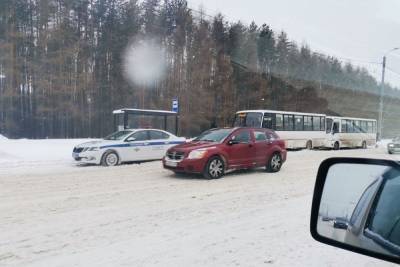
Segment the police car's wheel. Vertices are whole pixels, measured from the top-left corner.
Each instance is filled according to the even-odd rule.
[[[221,178],[224,174],[225,169],[224,162],[219,156],[215,156],[215,157],[210,158],[206,166],[203,174],[205,178],[212,179],[216,179]]]
[[[108,151],[104,153],[102,159],[102,165],[105,166],[114,166],[118,165],[119,162],[119,158],[116,152],[112,151]]]

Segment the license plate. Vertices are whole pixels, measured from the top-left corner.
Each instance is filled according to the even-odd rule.
[[[177,167],[177,164],[179,163],[172,161],[166,160],[165,163],[166,166],[173,167]]]

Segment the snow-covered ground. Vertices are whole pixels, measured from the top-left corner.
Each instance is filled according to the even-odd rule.
[[[176,176],[162,169],[160,162],[126,165],[108,168],[99,166],[89,167],[76,166],[71,159],[71,148],[84,140],[0,140],[0,266],[260,266],[264,265],[289,266],[391,266],[388,263],[321,244],[313,240],[309,233],[309,220],[311,201],[317,168],[323,159],[333,156],[351,156],[399,159],[399,156],[389,156],[383,147],[364,150],[316,151],[306,151],[290,152],[286,163],[280,173],[271,174],[260,170],[232,173],[219,180],[205,180],[196,176]]]
[[[41,172],[46,173],[52,171],[56,173],[76,166],[71,156],[73,148],[77,144],[89,141],[89,139],[44,139],[40,140],[18,139],[8,139],[0,137],[0,175],[16,173],[22,173]]]

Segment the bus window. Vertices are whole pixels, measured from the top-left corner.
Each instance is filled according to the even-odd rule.
[[[353,121],[354,132],[359,133],[363,132],[360,130],[360,121],[356,120],[358,121]]]
[[[327,118],[326,121],[326,133],[331,133],[332,129],[333,120],[329,118]]]
[[[321,117],[316,117],[316,116],[312,118],[314,120],[312,121],[313,127],[313,131],[320,131],[321,129]]]
[[[283,115],[281,114],[276,114],[275,126],[275,130],[280,131],[280,130],[284,130],[283,125]]]
[[[367,124],[367,129],[368,131],[366,132],[371,133],[373,132],[373,122],[368,121]]]
[[[361,121],[361,130],[363,133],[367,133],[367,122],[365,121]]]
[[[341,132],[343,133],[347,133],[348,132],[347,127],[347,121],[345,120],[341,120]]]
[[[268,113],[264,113],[262,128],[272,129],[274,128],[273,125],[273,118],[275,114]]]
[[[353,133],[353,125],[351,120],[346,120],[347,130],[348,133]]]
[[[295,118],[295,130],[298,131],[303,131],[303,116],[296,115]]]
[[[293,115],[284,115],[284,130],[287,131],[292,131],[294,128],[294,124]]]
[[[310,116],[304,116],[304,130],[307,131],[312,131],[313,129],[313,124],[312,117]]]
[[[247,113],[245,125],[247,127],[261,127],[262,125],[262,113]]]
[[[325,118],[324,117],[320,117],[321,121],[320,128],[321,131],[325,131]]]
[[[373,132],[371,133],[376,133],[377,131],[377,129],[376,122],[373,122]]]

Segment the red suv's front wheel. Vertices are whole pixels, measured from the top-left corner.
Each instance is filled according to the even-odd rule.
[[[274,153],[270,159],[269,160],[266,167],[267,171],[272,172],[277,172],[281,169],[282,163],[282,158],[280,154],[281,153]]]
[[[208,161],[203,174],[205,178],[212,179],[217,179],[223,176],[225,168],[223,160],[219,157],[217,156],[210,158],[209,161]]]

